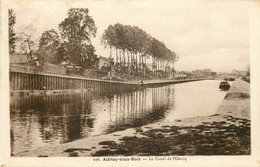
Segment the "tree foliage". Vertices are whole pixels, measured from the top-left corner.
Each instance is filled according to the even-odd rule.
[[[9,9],[8,12],[9,23],[8,21],[9,28],[8,26],[9,32],[9,53],[13,53],[15,52],[15,48],[16,34],[14,31],[14,26],[16,22],[16,17],[14,12],[13,9]]]
[[[80,9],[74,8],[69,10],[67,14],[68,17],[63,21],[59,24],[60,34],[61,32],[61,37],[66,41],[73,42],[79,44],[85,43],[87,40],[87,42],[91,42],[91,37],[95,37],[97,29],[95,25],[95,23],[91,16],[89,16],[88,11],[88,9],[84,8],[78,8]]]
[[[101,40],[102,44],[106,47],[114,47],[118,49],[127,50],[131,52],[132,51],[136,53],[138,52],[143,54],[144,55],[148,55],[148,54],[156,58],[164,60],[172,61],[176,60],[177,57],[175,53],[168,49],[164,44],[164,43],[152,37],[144,31],[136,26],[123,25],[118,23],[114,25],[109,25],[109,26],[104,32]]]
[[[38,40],[34,37],[33,32],[31,29],[32,28],[28,26],[20,33],[19,34],[17,39],[17,43],[19,46],[19,52],[23,52],[23,53],[28,55],[27,58],[29,61],[33,60],[33,56],[36,54],[37,50],[37,42]]]
[[[105,47],[114,48],[116,51],[120,49],[123,53],[123,55],[119,54],[120,66],[124,66],[120,68],[125,69],[125,63],[126,57],[125,52],[130,53],[131,57],[131,62],[128,61],[128,69],[130,64],[136,69],[136,73],[140,73],[137,71],[145,72],[146,66],[145,62],[147,57],[152,57],[155,70],[161,70],[166,71],[166,69],[169,69],[169,62],[175,62],[178,58],[176,54],[166,47],[164,43],[152,37],[144,31],[138,27],[134,26],[124,25],[118,23],[114,25],[109,25],[107,29],[104,32],[102,36],[101,42]],[[129,56],[129,54],[126,55]]]
[[[97,55],[94,53],[95,51],[94,47],[91,44],[91,37],[95,37],[97,29],[95,25],[95,23],[91,16],[89,16],[88,11],[88,9],[84,8],[79,8],[81,9],[74,8],[76,9],[69,9],[67,16],[59,25],[60,34],[61,34],[62,41],[60,49],[61,54],[64,59],[65,60],[71,63],[83,66],[83,70],[85,68],[92,68],[97,65],[98,59],[97,60]]]
[[[45,62],[48,62],[56,64],[60,63],[61,61],[60,52],[59,54],[60,39],[58,33],[54,30],[53,29],[48,31],[43,32],[43,33],[40,39],[39,44],[38,50],[37,53],[38,60]]]

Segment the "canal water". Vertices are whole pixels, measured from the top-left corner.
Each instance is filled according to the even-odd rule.
[[[156,88],[149,88],[132,92],[106,94],[101,92],[89,92],[69,94],[63,94],[40,96],[22,96],[11,97],[10,106],[11,130],[11,150],[13,155],[23,151],[26,151],[49,145],[70,142],[79,139],[89,137],[96,135],[109,133],[135,127],[156,123],[173,121],[177,119],[200,116],[205,116],[215,114],[226,93],[218,89],[220,81],[209,80],[207,81],[200,81],[164,86]]]

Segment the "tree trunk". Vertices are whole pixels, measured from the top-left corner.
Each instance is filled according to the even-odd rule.
[[[130,71],[129,68],[130,64],[129,57],[129,52],[127,51],[128,62],[126,63],[128,64],[127,67],[127,71],[128,75],[130,75]]]
[[[136,58],[135,62],[136,68],[136,76],[138,79],[138,67],[137,56],[137,52],[136,54]]]
[[[116,64],[115,62],[116,67],[115,65],[117,71],[118,71],[118,67],[117,69],[118,65],[118,49],[116,47]]]
[[[123,48],[123,76],[124,78],[125,70],[125,50]]]
[[[118,64],[120,64],[119,68],[120,66],[119,70],[120,68],[120,73],[122,73],[122,59],[121,50],[119,50],[119,54],[120,60],[119,59],[120,63]]]

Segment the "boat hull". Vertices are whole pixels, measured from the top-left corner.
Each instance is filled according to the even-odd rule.
[[[219,86],[219,89],[225,91],[229,90],[230,86],[231,87],[229,83],[227,82],[221,82]]]

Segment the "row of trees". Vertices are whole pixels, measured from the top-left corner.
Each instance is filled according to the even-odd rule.
[[[91,43],[91,38],[95,37],[97,29],[94,21],[88,13],[88,9],[84,8],[80,8],[78,9],[69,9],[67,16],[59,25],[59,33],[54,29],[43,32],[39,41],[34,38],[30,30],[24,31],[16,36],[13,28],[15,24],[15,15],[13,10],[9,10],[9,43],[10,53],[14,53],[17,42],[19,46],[28,56],[28,60],[32,60],[35,55],[40,62],[48,62],[58,64],[62,62],[66,62],[82,66],[82,69],[97,67],[98,59],[95,53],[95,49]],[[141,29],[136,26],[132,26],[119,24],[115,24],[108,27],[103,34],[101,41],[104,46],[110,48],[110,55],[111,63],[115,63],[115,69],[123,74],[129,74],[137,76],[144,76],[147,71],[147,59],[152,59],[152,69],[153,73],[159,75],[166,74],[166,72],[170,70],[170,64],[175,62],[177,59],[177,55],[165,46],[164,43],[154,38]]]
[[[178,58],[176,54],[166,47],[164,43],[154,38],[141,29],[136,26],[124,25],[118,23],[114,25],[109,25],[105,31],[102,36],[101,42],[105,47],[110,49],[110,57],[115,63],[116,70],[120,71],[124,75],[125,73],[137,76],[144,76],[147,71],[147,58],[152,58],[152,68],[153,74],[160,75],[165,75],[170,69],[170,64],[175,62]]]
[[[43,32],[38,43],[36,38],[34,38],[30,30],[19,33],[16,38],[13,28],[15,24],[15,15],[13,10],[9,10],[9,52],[14,54],[16,45],[18,45],[23,52],[28,55],[28,59],[32,60],[35,55],[40,62],[48,62],[56,64],[63,62],[69,63],[82,66],[82,69],[91,68],[97,67],[98,59],[95,53],[95,49],[91,43],[91,38],[95,37],[97,29],[94,21],[88,13],[88,9],[84,8],[75,9],[69,9],[67,16],[59,25],[59,33],[54,29]]]

